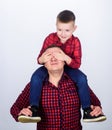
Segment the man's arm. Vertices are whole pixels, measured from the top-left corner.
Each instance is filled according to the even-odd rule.
[[[97,116],[101,114],[103,114],[100,100],[98,98],[90,88],[89,87],[90,93],[90,98],[91,102],[92,106],[91,104],[91,108],[93,111],[91,113],[92,116]]]
[[[27,108],[29,105],[29,94],[30,88],[30,84],[28,83],[22,92],[18,97],[15,102],[10,109],[10,112],[13,117],[17,122],[18,120],[18,116],[20,112],[23,108]]]
[[[96,106],[100,106],[101,108],[101,103],[97,96],[95,94],[92,90],[93,89],[89,88],[90,94],[90,100],[92,105]]]

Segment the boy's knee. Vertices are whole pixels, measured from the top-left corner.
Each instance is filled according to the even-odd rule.
[[[86,81],[87,83],[87,76],[83,74],[79,76],[80,78],[79,79],[80,81],[85,83]]]

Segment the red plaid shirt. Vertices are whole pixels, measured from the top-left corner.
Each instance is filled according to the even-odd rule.
[[[82,55],[81,52],[82,54],[81,50],[81,46],[80,42],[78,38],[72,35],[72,37],[65,42],[67,43],[64,43],[64,44],[60,42],[60,40],[57,35],[57,33],[51,33],[51,35],[50,33],[48,37],[46,37],[46,39],[44,41],[42,48],[38,57],[37,60],[37,62],[39,57],[40,57],[47,47],[53,44],[57,45],[57,46],[61,47],[61,48],[68,56],[72,58],[72,60],[70,64],[69,65],[70,67],[75,68],[79,68],[81,64],[81,57]]]
[[[64,74],[58,85],[58,87],[56,87],[46,79],[43,85],[42,96],[40,102],[40,109],[39,109],[42,120],[37,124],[38,130],[82,130],[82,127],[80,121],[81,117],[80,106],[81,108],[79,98],[77,93],[77,89],[76,87],[69,77],[65,74]],[[17,122],[18,114],[21,109],[25,108],[30,105],[29,102],[30,84],[27,84],[27,85],[20,95],[19,95],[17,99],[11,108],[11,113],[12,115],[15,119]],[[92,104],[96,106],[100,106],[101,105],[100,102],[91,89],[90,88],[91,104]]]

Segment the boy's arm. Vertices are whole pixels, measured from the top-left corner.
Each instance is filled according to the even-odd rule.
[[[82,54],[81,49],[81,45],[79,39],[75,37],[71,42],[72,42],[69,46],[68,44],[68,48],[65,49],[69,49],[67,50],[71,51],[71,55],[66,54],[64,51],[60,51],[60,54],[57,54],[56,57],[57,58],[66,62],[66,64],[72,68],[78,69],[79,67],[80,69],[81,62],[81,58]]]
[[[18,120],[18,115],[23,108],[27,108],[29,105],[29,94],[30,88],[30,84],[28,83],[22,92],[18,97],[15,102],[10,109],[10,112],[13,117],[17,122]]]
[[[82,53],[81,49],[81,45],[80,40],[76,37],[74,37],[73,41],[72,39],[72,44],[71,45],[73,46],[73,50],[69,50],[72,51],[72,55],[70,56],[66,55],[66,57],[65,61],[67,64],[69,66],[73,68],[80,68],[81,62]],[[51,45],[56,43],[57,42],[57,38],[55,34],[56,33],[52,33],[46,37],[42,46],[42,48],[38,57],[37,56],[37,61],[39,64],[43,64],[39,62],[39,59],[47,47]]]
[[[80,40],[76,37],[75,38],[72,42],[73,42],[72,45],[73,47],[74,45],[73,50],[74,48],[73,52],[74,53],[70,56],[66,58],[66,61],[67,65],[71,67],[76,69],[80,68],[81,64],[82,53]],[[71,59],[70,60],[70,58],[71,58]]]
[[[42,56],[42,55],[44,51],[45,51],[47,47],[55,43],[56,43],[57,40],[55,36],[55,33],[52,33],[50,34],[46,37],[44,41],[40,52],[37,58],[37,63],[42,64],[44,64],[40,62],[42,61],[38,59]]]

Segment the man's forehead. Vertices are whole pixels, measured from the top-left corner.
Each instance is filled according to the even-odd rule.
[[[51,47],[53,48],[48,48],[47,51],[52,52],[60,51],[60,48],[58,47]]]

